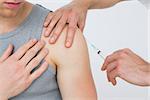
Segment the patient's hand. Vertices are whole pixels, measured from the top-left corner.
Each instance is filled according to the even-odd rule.
[[[35,40],[31,40],[20,48],[13,54],[11,55],[13,48],[12,44],[11,46],[10,44],[8,48],[5,52],[0,59],[0,100],[6,100],[19,94],[29,87],[34,80],[36,79],[47,69],[48,65],[46,62],[41,65],[37,70],[32,73],[30,72],[47,56],[48,52],[46,49],[43,49],[45,43],[41,41],[42,42],[38,42]],[[36,55],[38,56],[35,56]]]
[[[124,50],[120,50],[115,52],[107,57],[102,68],[102,70],[106,70],[107,72],[108,81],[111,82],[112,82],[113,85],[116,85],[116,77],[119,77],[123,79],[124,80],[125,80],[130,83],[141,86],[150,86],[150,65],[149,63],[145,61],[137,55],[130,50],[128,49],[122,49]]]
[[[53,44],[54,43],[56,42],[62,31],[68,22],[69,25],[69,29],[68,27],[67,34],[65,44],[66,47],[71,47],[72,44],[74,39],[74,36],[76,32],[77,27],[78,27],[83,31],[85,25],[86,15],[87,14],[88,6],[85,5],[86,3],[79,2],[75,0],[76,1],[74,1],[67,5],[59,9],[54,12],[49,14],[46,19],[44,25],[47,28],[45,32],[44,31],[45,36],[49,36],[51,34],[49,42]]]

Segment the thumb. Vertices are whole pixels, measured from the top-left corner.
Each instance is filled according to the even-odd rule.
[[[2,62],[6,60],[11,54],[13,49],[13,45],[11,44],[9,44],[8,48],[6,50],[0,58],[0,62]]]

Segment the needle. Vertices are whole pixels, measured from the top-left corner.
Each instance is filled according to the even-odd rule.
[[[95,51],[96,49],[97,54],[104,60],[105,60],[104,56],[102,55],[102,51],[97,48],[96,46],[86,39],[90,45]]]

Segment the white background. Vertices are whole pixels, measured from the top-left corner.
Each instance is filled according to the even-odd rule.
[[[148,55],[149,61],[150,62],[150,10],[149,8],[148,15],[148,36],[149,34],[148,39],[148,49],[149,47],[148,51],[149,51],[148,53],[149,57]],[[149,89],[149,99],[150,97],[150,87]]]
[[[130,48],[135,52],[145,59],[148,60],[148,48],[150,41],[148,43],[148,11],[142,4],[135,0],[131,1],[128,1],[120,3],[113,7],[107,9],[99,10],[93,10],[88,12],[87,20],[86,25],[84,32],[85,37],[99,48],[102,50],[104,57],[109,54],[118,49],[125,48]],[[115,87],[111,85],[111,84],[107,82],[106,75],[105,73],[100,71],[100,68],[103,62],[103,61],[96,53],[93,48],[89,45],[89,50],[91,62],[91,66],[96,86],[99,98],[99,100],[148,100],[148,88],[144,88],[132,85],[122,80],[118,79],[118,83]],[[52,10],[55,10],[60,7],[66,4],[72,0],[27,0],[35,3],[39,3],[47,7]]]

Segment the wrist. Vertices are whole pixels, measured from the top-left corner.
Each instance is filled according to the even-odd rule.
[[[3,96],[0,96],[0,100],[8,100],[8,98]]]
[[[93,4],[95,4],[96,0],[73,0],[72,3],[76,3],[76,4],[80,5],[86,9],[90,9]]]
[[[6,93],[0,93],[0,100],[8,100],[8,99],[7,95],[4,94]],[[1,91],[3,91],[2,89]]]

